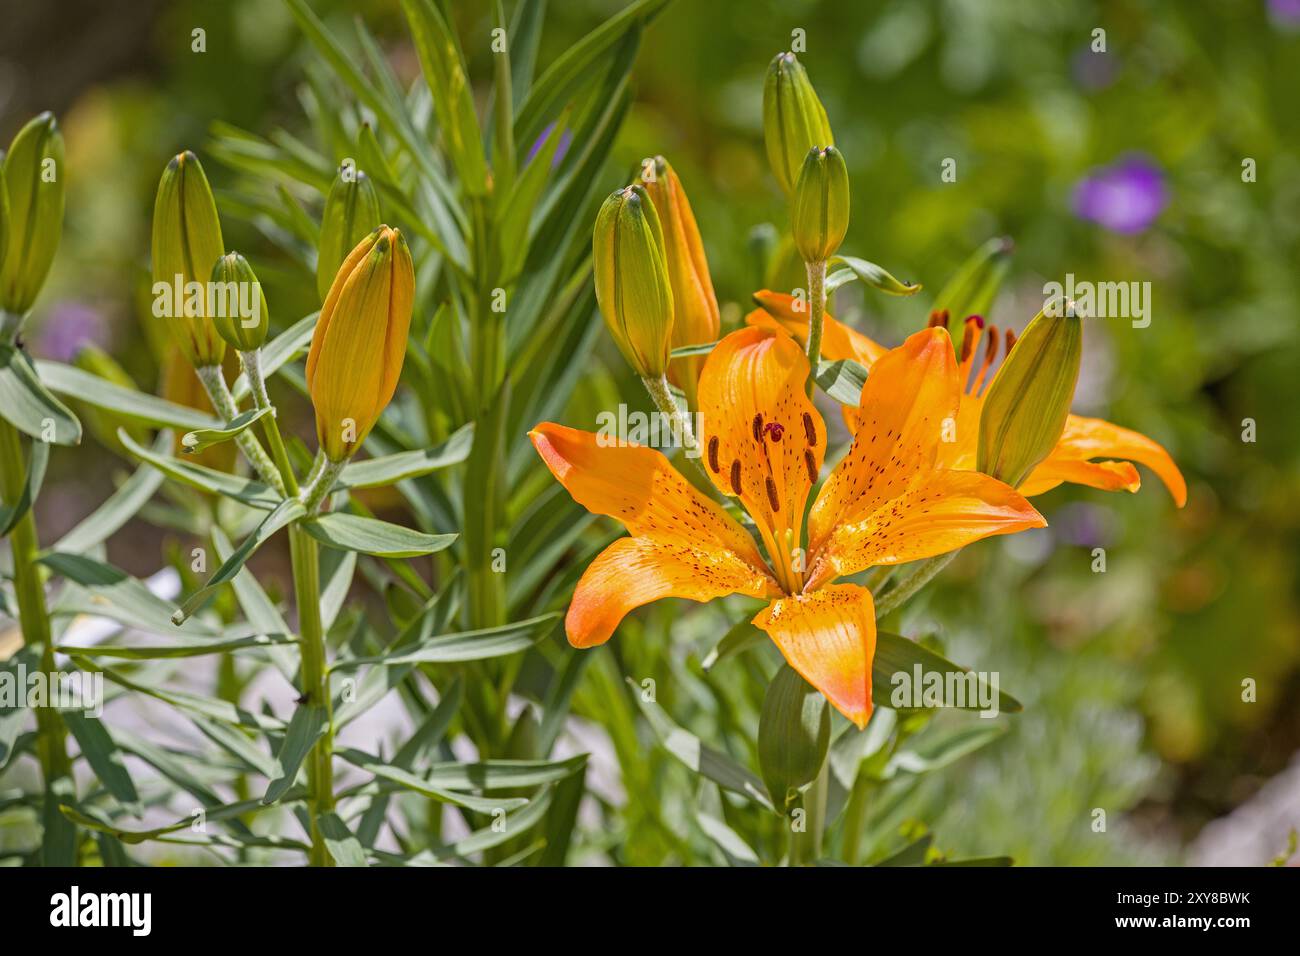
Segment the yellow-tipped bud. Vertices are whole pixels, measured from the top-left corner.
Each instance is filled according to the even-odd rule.
[[[670,344],[672,348],[708,343],[717,340],[720,330],[719,309],[698,227],[686,194],[678,177],[668,162],[661,155],[643,162],[640,182],[652,201],[661,224],[665,256],[673,303],[673,324]],[[702,355],[671,360],[669,378],[684,390],[692,409],[699,374],[707,357]]]
[[[318,294],[323,303],[342,262],[349,252],[382,222],[378,197],[373,183],[365,173],[350,165],[341,167],[327,196],[323,212],[318,250],[317,275]]]
[[[763,109],[765,144],[770,164],[778,181],[787,195],[794,189],[805,157],[811,148],[833,145],[834,141],[827,115],[803,67],[792,52],[777,54],[770,63],[764,84]]]
[[[354,454],[390,401],[396,389],[404,359],[414,296],[414,271],[409,249],[399,230],[382,225],[363,239],[345,258],[330,287],[315,328],[306,364],[307,383],[315,410],[319,445],[332,462],[342,461]]]
[[[628,362],[642,378],[658,379],[666,374],[672,345],[674,303],[665,255],[662,226],[654,205],[642,186],[632,185],[610,195],[599,210],[593,234],[593,256],[597,301],[613,339]]]
[[[152,272],[155,315],[164,319],[176,345],[195,368],[220,365],[225,352],[225,343],[213,324],[208,293],[208,283],[218,259],[224,254],[222,234],[213,194],[201,164],[192,152],[187,151],[172,158],[162,174],[155,203],[152,233]]]
[[[61,237],[64,208],[64,143],[53,113],[45,112],[31,120],[18,132],[4,157],[1,188],[6,193],[5,212],[1,214],[7,241],[0,240],[0,310],[21,317],[29,311],[46,279]]]
[[[1081,320],[1071,313],[1057,318],[1039,312],[1015,343],[986,393],[980,421],[976,469],[1017,487],[1039,462],[1046,458],[1061,438],[1079,374],[1082,346]]]
[[[804,160],[791,202],[792,233],[796,248],[805,262],[825,262],[837,251],[846,234],[849,218],[849,190],[847,169],[842,154],[832,146],[810,149]]]
[[[262,287],[247,260],[237,252],[232,252],[218,259],[212,271],[209,293],[215,305],[213,321],[218,333],[227,344],[241,352],[250,352],[260,348],[267,338],[269,326],[269,311]]]

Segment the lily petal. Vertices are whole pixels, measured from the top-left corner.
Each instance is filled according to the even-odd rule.
[[[1160,444],[1137,432],[1100,419],[1069,415],[1061,439],[1051,454],[1039,467],[1064,461],[1087,461],[1094,458],[1121,459],[1135,461],[1152,469],[1166,486],[1178,507],[1183,507],[1186,501],[1186,482],[1170,455]],[[1037,469],[1030,475],[1029,482],[1038,477]],[[1079,479],[1065,478],[1072,481]]]
[[[795,308],[796,301],[793,296],[761,289],[753,295],[760,308],[750,312],[745,318],[746,325],[784,331],[806,347],[809,319],[806,306],[797,312]],[[851,359],[869,368],[889,350],[855,329],[835,319],[828,313],[824,315],[821,356],[824,360],[833,361]]]
[[[1138,491],[1141,484],[1140,476],[1136,468],[1128,461],[1105,461],[1097,462],[1061,459],[1050,456],[1034,469],[1018,489],[1027,496],[1042,494],[1065,482],[1080,484],[1108,491]]]
[[[831,704],[860,728],[864,728],[872,712],[872,666],[876,643],[875,611],[871,593],[858,585],[842,584],[775,600],[751,622],[770,636],[792,668],[824,695]]]
[[[811,553],[819,553],[839,523],[858,523],[903,492],[917,475],[933,467],[945,429],[955,427],[960,393],[955,356],[945,329],[930,328],[911,335],[902,346],[890,351],[876,363],[863,389],[859,409],[860,424],[850,450],[826,481],[810,513],[809,538]]]
[[[904,493],[884,503],[878,510],[857,519],[839,523],[818,552],[806,586],[811,589],[840,576],[852,574],[872,566],[898,564],[945,554],[989,536],[1012,533],[1047,525],[1045,520],[1018,491],[998,480],[976,472],[941,470],[919,477]]]
[[[791,338],[756,328],[745,328],[727,335],[710,354],[700,380],[699,399],[703,428],[700,438],[708,471],[719,491],[740,500],[772,545],[787,551],[798,544],[806,499],[824,459],[826,436],[823,420],[804,391],[809,367],[806,356]]]
[[[720,550],[709,551],[677,545],[662,544],[642,537],[620,538],[604,550],[587,568],[576,587],[566,618],[566,633],[571,644],[582,649],[606,642],[629,611],[664,597],[677,597],[702,602],[736,592],[755,597],[767,597],[778,592],[772,579],[732,552]]]
[[[556,479],[589,511],[618,519],[632,535],[660,544],[690,548],[701,553],[728,553],[752,566],[756,572],[766,574],[765,565],[752,537],[726,512],[682,477],[658,450],[633,444],[617,444],[615,439],[551,423],[542,423],[529,433],[534,445]]]

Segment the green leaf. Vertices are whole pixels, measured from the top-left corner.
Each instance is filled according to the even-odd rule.
[[[707,672],[719,663],[752,647],[763,645],[769,641],[768,636],[746,619],[742,619],[733,626],[701,662],[702,669]]]
[[[278,802],[293,784],[302,762],[326,730],[327,716],[325,708],[317,705],[300,704],[294,712],[276,755],[276,760],[280,769],[280,775],[271,780],[261,801],[265,804]]]
[[[198,453],[212,446],[234,438],[266,415],[271,413],[272,409],[270,407],[250,409],[239,414],[227,424],[221,427],[195,430],[182,435],[181,441],[183,452],[190,454]]]
[[[681,358],[709,354],[717,347],[718,341],[700,344],[683,346],[673,349],[670,354],[672,358]]]
[[[637,0],[610,18],[569,48],[553,62],[532,88],[519,108],[515,126],[516,140],[521,149],[527,149],[564,104],[599,72],[598,61],[613,53],[627,34],[646,25],[666,6],[669,0]]]
[[[36,361],[36,369],[42,380],[55,393],[73,398],[132,422],[151,427],[193,429],[219,427],[222,422],[209,414],[133,389],[116,384],[72,366],[50,361]]]
[[[96,831],[110,834],[128,845],[138,844],[157,839],[168,834],[192,828],[198,818],[194,815],[187,816],[171,824],[145,830],[126,830],[117,826],[101,811],[85,807],[79,808],[66,805],[60,807],[65,816],[83,826]],[[241,817],[259,812],[266,808],[258,799],[253,799],[224,804],[220,803],[206,805],[202,810],[202,818],[206,824],[228,820],[237,821]],[[300,787],[297,792],[290,795],[295,801],[304,799],[305,793]]]
[[[333,859],[340,867],[365,867],[367,863],[365,852],[361,844],[337,813],[330,811],[318,816],[317,822],[327,849]]]
[[[522,267],[529,248],[532,217],[544,189],[551,179],[552,171],[551,167],[559,145],[564,137],[565,129],[562,123],[557,122],[520,176],[500,210],[497,233],[498,247],[502,263],[501,274],[503,283],[510,284]]]
[[[361,657],[337,661],[332,667],[333,671],[349,670],[368,665],[388,667],[430,663],[448,663],[481,660],[508,655],[531,647],[550,633],[561,615],[556,612],[507,625],[425,638],[404,646],[401,653],[382,656]]]
[[[83,553],[108,539],[138,512],[150,499],[162,483],[164,473],[145,463],[102,504],[47,550],[71,553]],[[170,435],[161,435],[154,445],[154,452],[159,453],[170,446]]]
[[[288,499],[281,502],[246,538],[203,587],[194,592],[172,616],[173,623],[181,624],[203,605],[220,586],[230,581],[261,544],[281,529],[306,514],[303,504],[298,499]]]
[[[799,790],[814,779],[824,762],[830,741],[830,714],[825,698],[787,664],[783,664],[768,686],[760,717],[758,732],[759,761],[768,794],[781,813],[798,797]]]
[[[435,846],[411,856],[401,856],[381,851],[373,852],[377,859],[389,865],[406,866],[420,866],[435,865],[446,860],[466,857],[498,846],[512,839],[517,835],[526,833],[544,818],[552,802],[552,791],[546,790],[524,807],[500,821],[494,820],[492,824],[474,832],[453,844]]]
[[[42,363],[34,368],[31,360],[22,352],[10,346],[0,344],[0,416],[34,439],[61,445],[76,445],[80,443],[82,430],[80,423],[74,414],[50,392],[59,390],[52,384],[43,383]]]
[[[454,792],[431,784],[428,780],[408,770],[383,763],[379,758],[354,749],[344,749],[336,752],[336,755],[379,779],[394,783],[403,789],[422,794],[438,802],[452,804],[476,812],[488,814],[517,809],[528,802],[526,798],[512,797],[477,797]]]
[[[101,783],[133,816],[140,818],[142,811],[139,795],[123,761],[123,755],[101,720],[74,710],[64,710],[61,715],[69,730],[77,741],[82,754],[90,765]]]
[[[645,700],[642,689],[632,679],[627,678],[630,690],[665,748],[691,771],[701,775],[728,790],[746,797],[768,810],[774,809],[763,784],[757,776],[728,756],[703,744],[699,738],[677,725],[656,702]]]
[[[840,255],[831,257],[830,262],[843,264],[848,270],[834,273],[828,278],[826,285],[827,294],[845,283],[856,279],[880,291],[897,296],[911,296],[922,290],[921,284],[902,282],[880,266],[862,259]]]
[[[214,637],[219,633],[202,621],[189,622],[181,633],[172,622],[172,606],[165,600],[152,593],[144,583],[113,566],[81,554],[52,552],[40,556],[39,562],[79,587],[64,589],[51,609],[52,614],[63,616],[77,614],[99,615],[142,630],[170,636],[180,633],[199,637]]]
[[[487,191],[487,170],[481,135],[474,106],[472,87],[458,42],[439,9],[427,0],[402,0],[402,7],[408,21],[424,77],[432,95],[445,150],[449,155],[464,189],[470,196],[481,196]]]
[[[423,780],[430,785],[449,790],[507,790],[530,787],[565,779],[586,766],[587,754],[580,754],[558,761],[492,760],[478,763],[445,762],[433,764],[424,775]]]
[[[336,483],[336,488],[364,488],[386,486],[411,478],[419,477],[464,461],[468,458],[473,441],[474,425],[470,423],[460,428],[441,444],[432,448],[399,453],[366,460],[348,462]]]
[[[22,487],[18,500],[11,506],[0,505],[0,538],[8,535],[31,508],[39,494],[44,478],[51,446],[46,442],[34,437],[31,443],[31,452]]]
[[[404,558],[430,554],[445,549],[457,539],[457,534],[427,534],[381,520],[356,515],[334,512],[303,521],[302,527],[312,537],[326,545],[340,550],[353,551],[389,558]]]
[[[857,408],[860,403],[861,391],[868,377],[868,370],[858,362],[849,359],[830,362],[819,362],[816,380],[819,387],[828,395],[842,404]]]
[[[234,725],[265,733],[282,733],[285,727],[284,723],[278,719],[268,715],[246,710],[230,702],[177,690],[166,690],[132,680],[122,673],[101,665],[92,665],[95,670],[122,687],[155,698],[185,711]],[[140,752],[147,745],[141,741],[129,745],[123,741],[119,730],[119,744],[144,759],[151,759]]]
[[[896,687],[896,675],[904,675],[913,694],[922,695],[928,682],[938,682],[943,689],[941,707],[954,708],[956,695],[946,692],[949,685],[960,681],[962,710],[986,710],[979,700],[992,701],[993,688],[982,677],[903,636],[886,632],[878,632],[876,649],[872,667],[872,692],[874,706],[910,710],[910,706],[899,708],[892,701]],[[1017,699],[998,689],[997,710],[1012,713],[1019,712],[1024,708]]]
[[[929,731],[914,738],[892,755],[882,774],[883,779],[889,779],[898,773],[921,774],[938,770],[979,749],[1001,736],[1005,731],[1005,724],[981,720],[978,724],[969,724],[954,731],[944,732]]]
[[[973,314],[986,315],[1008,271],[1014,246],[1012,239],[1005,237],[996,237],[986,241],[959,267],[935,298],[932,310],[949,310],[949,328],[959,330],[965,317]]]
[[[283,500],[274,489],[257,481],[225,473],[204,466],[156,453],[136,443],[124,429],[118,429],[118,437],[124,447],[132,456],[155,467],[164,474],[198,490],[223,495],[250,507],[268,511],[275,509]],[[166,433],[166,444],[170,444],[170,434]]]
[[[144,660],[186,658],[256,648],[263,648],[297,643],[297,638],[284,634],[259,634],[219,639],[208,639],[196,637],[176,638],[166,644],[156,645],[122,645],[102,644],[87,646],[60,644],[54,648],[57,652],[82,657],[103,657],[130,660]]]

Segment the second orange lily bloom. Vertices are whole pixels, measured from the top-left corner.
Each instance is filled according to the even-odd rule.
[[[543,422],[529,436],[555,477],[587,510],[615,518],[630,531],[595,558],[577,585],[565,623],[570,643],[581,648],[606,642],[627,612],[665,596],[702,601],[737,593],[769,601],[752,622],[769,635],[791,666],[860,728],[871,715],[871,668],[877,633],[871,591],[836,579],[879,565],[894,565],[947,553],[985,537],[1044,526],[1046,522],[1021,494],[993,477],[944,466],[941,439],[958,414],[962,395],[960,371],[945,331],[935,328],[919,331],[894,351],[881,350],[861,396],[854,444],[826,480],[810,510],[805,508],[823,463],[827,443],[824,422],[804,391],[810,363],[792,338],[754,327],[728,334],[709,355],[699,380],[700,439],[709,476],[720,493],[739,500],[756,527],[763,548],[729,512],[682,477],[661,453],[645,446],[608,444],[594,433]]]

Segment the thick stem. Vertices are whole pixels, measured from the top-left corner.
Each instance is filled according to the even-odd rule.
[[[827,265],[825,261],[806,263],[810,315],[806,349],[810,365],[810,374],[806,387],[806,392],[811,398],[815,385],[815,376],[818,370],[826,304],[825,282],[827,270]]]
[[[0,308],[0,344],[7,345],[14,345],[23,324],[25,316],[21,314],[9,312]]]
[[[332,489],[336,481],[346,464],[346,460],[338,461],[330,461],[321,454],[316,460],[300,493],[300,497],[308,514],[315,514],[326,497]]]
[[[812,865],[822,856],[823,835],[825,829],[829,790],[829,754],[823,761],[820,771],[804,793],[804,831],[792,833],[789,862],[791,866]]]
[[[320,563],[317,543],[300,527],[295,525],[290,528],[291,558],[300,637],[301,669],[301,688],[304,705],[324,708],[324,732],[314,745],[307,759],[311,848],[308,862],[313,866],[333,866],[333,860],[325,844],[319,824],[319,816],[333,810],[335,805],[332,768],[333,746],[333,719],[326,646],[320,610]]]
[[[59,810],[54,801],[61,795],[75,800],[75,791],[65,743],[65,726],[52,700],[36,708],[37,734],[37,754],[46,790],[43,848],[46,865],[65,865],[76,862],[76,828]],[[39,546],[33,511],[29,508],[9,534],[19,621],[25,644],[40,651],[40,668],[52,686],[55,682],[55,664],[52,647],[51,631],[41,572],[36,562]],[[0,490],[6,503],[13,507],[20,500],[26,478],[21,441],[17,428],[0,418]]]
[[[228,422],[234,419],[239,414],[237,405],[226,383],[220,365],[197,367],[195,371],[218,415]],[[286,493],[285,484],[276,467],[253,433],[247,429],[235,436],[235,441],[261,479],[282,494]]]
[[[845,808],[840,854],[845,863],[855,866],[859,864],[861,837],[865,821],[870,783],[866,774],[860,772],[855,782]]]
[[[239,353],[240,361],[249,383],[255,406],[259,409],[270,409],[270,414],[261,419],[263,429],[276,467],[283,481],[288,496],[296,496],[299,492],[299,486],[291,465],[276,419],[277,412],[270,402],[260,364],[260,350]]]
[[[875,603],[876,615],[878,619],[884,617],[899,607],[928,583],[953,560],[958,552],[954,551],[927,559],[877,599]]]
[[[700,456],[701,450],[688,417],[684,415],[671,392],[666,375],[656,378],[644,377],[642,381],[657,409],[669,419],[675,434],[681,438],[684,456],[692,463],[704,480],[706,489],[710,489],[714,486],[706,471]]]

